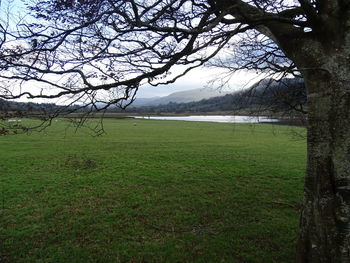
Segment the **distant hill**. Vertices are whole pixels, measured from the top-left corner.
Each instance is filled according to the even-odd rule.
[[[53,103],[43,103],[23,102],[19,102],[1,99],[0,100],[0,120],[6,116],[16,116],[18,117],[30,114],[49,114],[54,113],[59,111],[62,112],[67,112],[76,109],[80,108],[79,107],[78,105],[73,105],[68,107],[64,106],[60,106]],[[10,113],[12,114],[7,114]]]
[[[108,108],[108,112],[120,112],[146,114],[171,113],[188,113],[219,112],[241,110],[253,110],[251,109],[267,110],[271,112],[284,112],[297,110],[302,112],[305,111],[306,97],[306,92],[302,79],[287,78],[277,82],[272,79],[265,79],[251,86],[250,88],[233,93],[227,94],[211,89],[197,89],[170,94],[169,96],[146,99],[138,99],[125,110],[113,107]],[[54,104],[42,103],[43,104],[6,101],[0,98],[0,112],[13,111],[17,111],[26,113],[31,112],[44,113],[53,112],[59,110],[70,110],[80,108],[76,105],[68,108]]]
[[[41,111],[46,109],[47,110],[51,110],[59,108],[57,105],[49,103],[42,103],[22,102],[10,101],[2,99],[0,99],[0,111]]]
[[[135,107],[133,103],[125,112],[146,113],[151,113],[155,114],[160,113],[192,113],[211,112],[230,111],[246,109],[253,109],[266,110],[278,112],[294,110],[302,110],[306,102],[306,92],[302,79],[287,78],[280,81],[278,81],[271,79],[265,79],[251,86],[250,88],[233,93],[204,99],[197,98],[197,100],[185,103],[176,102],[175,98],[178,98],[178,92],[163,98],[170,97],[166,100],[162,100],[165,102],[170,98],[174,98],[174,100],[166,104],[161,103]],[[187,92],[180,92],[180,96],[183,93],[191,95],[191,91]],[[189,99],[194,97],[188,96]],[[194,91],[192,94],[197,94]]]
[[[192,90],[176,92],[164,97],[144,98],[138,98],[133,102],[132,106],[151,106],[164,105],[172,102],[173,103],[186,103],[195,101],[199,101],[201,100],[224,95],[228,92],[224,92],[210,88],[200,88],[198,89],[192,89]]]

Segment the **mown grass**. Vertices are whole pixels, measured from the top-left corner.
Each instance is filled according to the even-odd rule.
[[[99,137],[91,137],[84,128],[75,134],[62,119],[44,132],[28,135],[0,136],[0,262],[211,262],[293,262],[298,229],[298,211],[302,196],[303,177],[305,168],[305,141],[292,136],[290,127],[283,126],[140,120],[117,120],[107,119],[105,123],[106,135]],[[293,128],[300,132],[305,132],[300,128]]]

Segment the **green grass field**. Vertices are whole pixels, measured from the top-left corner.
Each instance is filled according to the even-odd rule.
[[[104,121],[106,134],[99,137],[92,137],[85,128],[74,134],[74,129],[68,129],[65,121],[59,120],[44,132],[29,135],[0,136],[0,262],[203,262],[280,262],[294,262],[298,227],[298,217],[302,194],[306,155],[305,141],[291,134],[296,131],[303,133],[303,129],[283,126],[141,120],[117,120],[109,119]]]

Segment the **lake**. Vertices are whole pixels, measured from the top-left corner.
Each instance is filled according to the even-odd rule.
[[[198,116],[195,115],[191,116],[130,116],[137,119],[142,119],[165,120],[170,120],[193,121],[210,122],[233,123],[256,123],[275,122],[279,122],[279,120],[277,119],[270,118],[263,116],[256,117],[248,116],[220,115],[202,115]]]

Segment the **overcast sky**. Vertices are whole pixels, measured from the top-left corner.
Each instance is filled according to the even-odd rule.
[[[202,88],[206,87],[214,89],[218,89],[218,83],[212,85],[208,84],[209,81],[216,78],[220,79],[222,72],[218,69],[199,68],[189,72],[188,74],[183,77],[179,79],[173,84],[163,85],[155,87],[148,85],[141,86],[138,92],[138,98],[143,98],[158,97],[166,96],[170,94],[175,92],[188,90]],[[250,72],[238,72],[240,73],[235,73],[232,77],[228,87],[226,87],[224,91],[234,91],[239,90],[245,87],[248,87],[259,80],[262,77]]]
[[[166,96],[170,94],[175,92],[188,90],[202,88],[206,87],[214,89],[219,89],[219,83],[215,83],[214,85],[207,84],[212,80],[216,78],[218,79],[222,78],[222,72],[218,69],[200,68],[191,71],[185,76],[179,79],[173,84],[165,85],[154,87],[150,85],[145,85],[141,86],[136,97],[140,98],[161,97]],[[229,86],[226,86],[224,91],[235,92],[233,91],[239,90],[245,87],[249,87],[263,77],[251,72],[240,72],[233,75],[229,83]],[[16,14],[17,13],[21,13],[21,11],[24,7],[22,1],[13,1],[11,6],[14,7],[11,11]],[[1,5],[1,0],[0,1],[0,6],[2,10],[5,6],[4,4],[9,1],[7,0]],[[24,98],[21,100],[26,101],[26,99]],[[172,69],[173,72],[177,70]],[[2,13],[0,9],[0,14]]]

